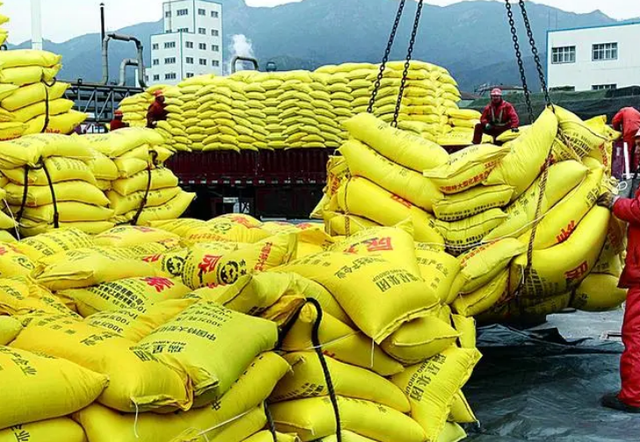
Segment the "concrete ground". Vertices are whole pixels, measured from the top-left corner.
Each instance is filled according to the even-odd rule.
[[[606,339],[608,334],[619,334],[624,313],[623,307],[612,312],[596,313],[577,312],[570,314],[560,314],[552,315],[547,318],[547,323],[533,329],[541,329],[553,327],[558,328],[562,336],[568,339],[580,339],[586,337],[596,339]],[[620,340],[619,337],[610,340]]]

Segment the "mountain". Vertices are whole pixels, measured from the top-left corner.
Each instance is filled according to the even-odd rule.
[[[308,69],[323,65],[347,62],[377,62],[381,60],[398,6],[397,0],[310,0],[269,8],[248,7],[242,0],[223,0],[223,27],[225,35],[225,55],[228,61],[234,54],[229,46],[233,35],[244,34],[252,43],[254,53],[264,67],[268,61],[275,61],[279,70]],[[414,58],[428,61],[447,67],[458,80],[462,89],[472,91],[482,83],[521,84],[505,8],[503,2],[467,1],[444,7],[425,4],[413,54]],[[45,48],[63,54],[64,69],[59,77],[67,79],[83,78],[87,81],[96,81],[102,78],[99,34],[88,34],[58,45],[45,41]],[[529,16],[540,53],[545,63],[546,34],[551,25],[555,28],[589,26],[615,23],[616,21],[600,12],[585,14],[571,13],[543,5],[527,2]],[[392,53],[392,60],[405,58],[417,5],[408,1]],[[117,80],[120,60],[136,56],[133,44],[114,42],[110,51],[110,74],[112,80]],[[148,63],[150,34],[162,32],[162,22],[138,24],[116,32],[135,35],[145,43],[145,55]],[[528,40],[523,26],[519,24],[518,29],[532,88],[538,88],[537,74],[533,65]],[[522,22],[515,3],[514,8],[518,23]]]

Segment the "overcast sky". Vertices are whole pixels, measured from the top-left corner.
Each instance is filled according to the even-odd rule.
[[[62,42],[79,35],[99,31],[99,5],[101,0],[41,0],[43,9],[43,33],[45,38],[57,42]],[[102,0],[107,5],[107,23],[110,31],[145,21],[158,21],[161,17],[161,6],[164,0]],[[640,0],[536,0],[536,2],[554,6],[565,10],[579,12],[589,12],[600,9],[608,15],[617,19],[640,17]],[[10,42],[17,43],[30,39],[30,0],[4,0],[4,6],[0,8],[0,13],[8,15],[12,21],[6,26],[10,32]],[[250,6],[273,6],[300,0],[246,0]],[[444,5],[456,3],[456,0],[425,0],[429,4]],[[224,6],[225,0],[219,0]]]

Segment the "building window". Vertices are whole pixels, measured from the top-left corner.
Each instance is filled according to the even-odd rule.
[[[179,27],[178,32],[182,32],[180,33],[185,32],[183,33],[189,32],[189,29],[187,28],[180,28]]]
[[[165,80],[175,80],[177,77],[176,73],[166,73],[165,76]]]
[[[167,34],[172,32],[172,31],[170,28],[166,30],[165,33],[167,33]]]
[[[593,44],[593,55],[592,57],[593,61],[618,60],[618,43],[605,43],[603,44]]]
[[[155,81],[159,81],[160,79],[160,75],[158,74],[154,74],[153,76],[153,80]]]
[[[220,65],[220,61],[218,60],[212,60],[212,66],[215,67],[219,67]]]
[[[201,59],[203,58],[199,59],[199,64],[205,66],[207,65],[207,60],[205,59]]]
[[[552,48],[552,64],[576,63],[576,46],[567,46],[565,47],[556,47]]]
[[[617,89],[617,84],[603,84],[599,85],[593,85],[592,88],[593,91],[609,90],[613,90]]]
[[[172,14],[170,10],[169,11],[165,11],[165,18],[171,18]]]
[[[186,78],[190,78],[194,77],[194,73],[186,73]]]
[[[186,63],[189,64],[194,64],[194,58],[192,57],[186,57]]]
[[[186,48],[191,49],[195,48],[194,47],[194,43],[189,41],[187,41],[186,44]]]
[[[174,42],[165,42],[164,44],[164,48],[167,49],[175,48],[176,47],[176,43]]]
[[[220,48],[219,49],[219,45],[212,45],[212,51],[217,52],[219,52]]]
[[[202,50],[206,50],[207,48],[207,47],[206,43],[200,43],[199,45],[199,49]]]
[[[153,59],[153,65],[155,66],[159,65],[159,59]]]
[[[177,16],[187,16],[188,14],[188,9],[181,9],[177,10]]]
[[[213,29],[215,30],[210,31],[212,32],[212,36],[217,37],[219,36],[219,30]]]
[[[159,50],[159,45],[158,43],[154,43],[152,47],[153,50]]]
[[[176,62],[176,58],[174,57],[168,57],[170,58],[165,58],[164,63],[167,64],[175,64]]]
[[[212,11],[211,13],[211,17],[214,18],[218,18],[219,16],[219,12],[217,11]]]
[[[203,16],[207,15],[206,14],[206,10],[204,9],[198,9],[198,15]]]
[[[202,35],[206,35],[206,29],[204,28],[199,28],[198,31],[198,33]]]

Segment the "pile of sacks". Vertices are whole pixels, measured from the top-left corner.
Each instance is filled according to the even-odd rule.
[[[478,111],[467,109],[449,109],[448,113],[451,130],[439,136],[437,140],[438,144],[444,147],[452,147],[467,146],[473,143],[474,133],[476,125],[479,124],[482,114]],[[493,143],[493,139],[490,135],[483,134],[482,143]]]
[[[0,376],[6,410],[0,419],[0,437],[29,434],[32,442],[77,442],[310,441],[334,441],[339,428],[343,440],[394,442],[458,441],[466,436],[461,424],[477,421],[461,390],[481,356],[475,348],[474,319],[452,314],[433,278],[438,269],[429,262],[434,251],[425,245],[416,251],[410,221],[396,228],[378,227],[348,238],[330,238],[319,224],[262,223],[246,215],[228,215],[207,222],[187,219],[153,223],[156,227],[118,227],[93,237],[74,229],[52,232],[2,246],[0,262],[0,334],[0,360],[5,360]]]
[[[121,105],[125,120],[131,122],[142,121],[155,90],[163,90],[166,99],[167,121],[158,123],[158,130],[167,140],[167,144],[176,150],[210,151],[215,150],[271,150],[301,148],[338,148],[349,136],[340,125],[342,121],[367,110],[380,69],[378,65],[349,63],[337,66],[325,66],[314,72],[302,71],[263,73],[252,71],[242,71],[228,77],[202,76],[187,79],[175,87],[155,86],[144,93],[126,99]],[[420,61],[411,61],[398,119],[400,126],[434,142],[443,134],[450,132],[449,111],[458,109],[460,94],[455,81],[444,68]],[[383,74],[373,113],[387,123],[393,120],[405,62],[389,62]]]
[[[438,250],[441,259],[456,257],[466,281],[455,288],[449,303],[458,314],[492,322],[542,316],[559,311],[569,306],[588,311],[600,311],[616,308],[625,300],[626,292],[615,287],[620,274],[622,254],[625,248],[625,226],[605,210],[594,205],[598,196],[614,187],[610,175],[612,143],[621,135],[606,126],[606,118],[600,117],[584,122],[567,110],[555,106],[544,111],[534,124],[520,133],[507,133],[512,141],[502,146],[487,144],[472,146],[450,155],[440,146],[408,132],[392,128],[369,114],[361,114],[343,123],[352,138],[340,147],[341,157],[330,158],[324,198],[314,212],[314,216],[324,218],[327,232],[333,235],[350,235],[375,226],[393,226],[407,219],[413,221],[416,240]],[[552,159],[539,219],[536,214],[544,166],[550,151]],[[527,266],[527,251],[530,243],[533,248],[533,262]],[[534,223],[537,227],[535,241],[530,240]]]

